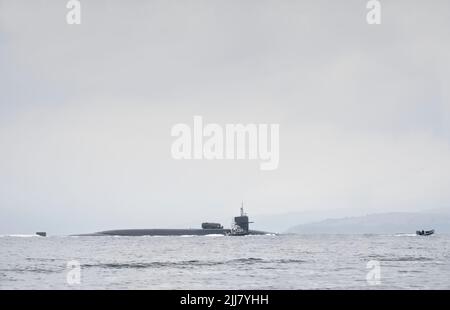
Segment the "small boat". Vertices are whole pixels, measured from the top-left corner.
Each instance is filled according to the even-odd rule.
[[[433,235],[435,231],[434,232],[434,228],[433,230],[425,231],[424,230],[420,231],[416,231],[416,234],[420,236],[426,236]]]

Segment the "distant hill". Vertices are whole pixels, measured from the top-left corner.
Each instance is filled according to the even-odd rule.
[[[334,210],[309,210],[296,212],[268,214],[263,215],[250,213],[250,220],[255,223],[251,224],[252,229],[281,233],[286,232],[287,229],[297,225],[321,221],[328,218],[338,218],[346,215],[357,216],[366,215],[361,211],[350,209],[338,209]]]
[[[316,222],[297,225],[290,228],[287,232],[292,233],[309,233],[314,234],[318,233],[329,234],[360,234],[371,233],[378,234],[415,233],[416,230],[423,230],[435,229],[437,233],[450,233],[450,215],[437,213],[416,213],[395,212],[391,213],[387,213],[373,214],[364,216],[328,219]]]

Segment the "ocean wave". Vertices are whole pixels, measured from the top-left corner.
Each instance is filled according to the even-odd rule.
[[[369,256],[370,259],[376,260],[382,262],[415,262],[428,261],[432,261],[435,259],[431,258],[422,256],[404,256],[396,257],[378,256]]]
[[[66,269],[64,267],[48,269],[49,268],[31,267],[14,267],[16,268],[6,269],[0,269],[0,272],[4,272],[21,273],[35,273],[44,274],[57,273],[62,271]]]
[[[397,233],[399,234],[395,234],[392,236],[399,237],[417,237],[417,234],[405,233]]]
[[[208,266],[226,265],[241,264],[247,265],[256,264],[294,264],[303,263],[307,261],[295,259],[267,259],[248,257],[250,258],[240,258],[222,261],[214,261],[192,260],[165,262],[158,261],[150,262],[119,263],[107,263],[87,264],[83,264],[82,267],[91,268],[121,269],[135,269],[158,268],[172,267],[173,268],[186,268]]]
[[[6,237],[23,238],[40,237],[42,237],[35,234],[31,235],[27,234],[8,234],[6,235],[0,235],[0,237]]]

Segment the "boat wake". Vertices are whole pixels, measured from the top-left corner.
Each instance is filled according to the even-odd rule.
[[[8,234],[10,235],[6,234],[8,235],[0,235],[0,237],[8,237],[23,238],[40,237],[40,236],[33,234],[34,235],[22,234]]]

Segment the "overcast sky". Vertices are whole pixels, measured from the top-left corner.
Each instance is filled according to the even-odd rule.
[[[366,1],[237,0],[169,1],[82,1],[82,25],[66,25],[66,0],[40,1],[0,0],[0,233],[32,233],[39,230],[63,234],[89,232],[112,228],[181,227],[207,220],[231,220],[244,199],[249,215],[319,210],[364,213],[437,209],[450,210],[450,1],[398,0],[382,1],[382,25],[366,24]],[[238,161],[174,160],[171,156],[171,127],[178,123],[192,124],[193,115],[202,115],[205,123],[280,123],[280,162],[277,171],[260,171],[258,161]]]

